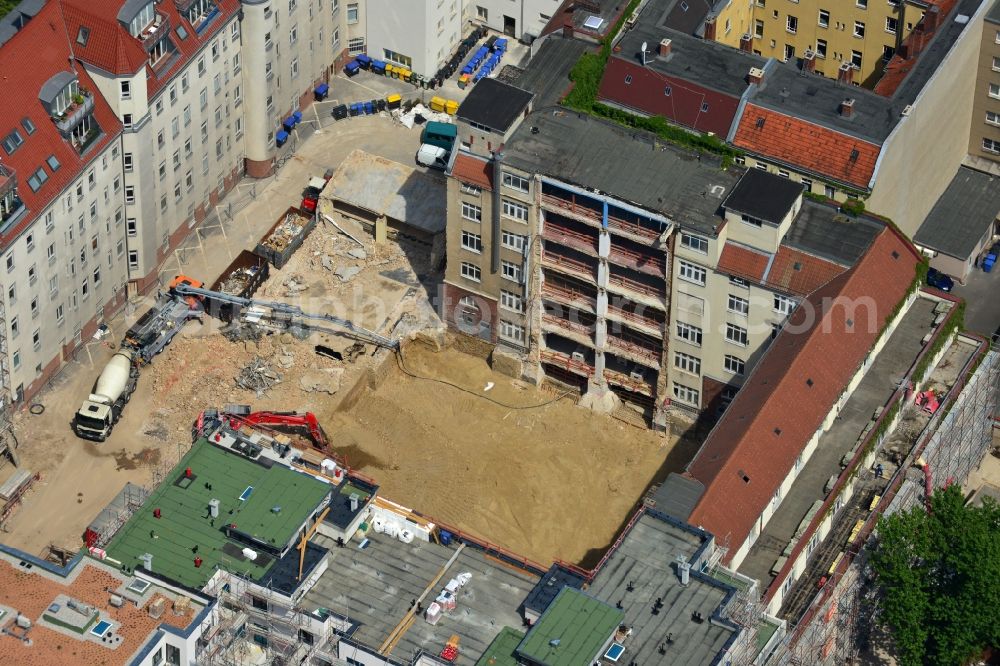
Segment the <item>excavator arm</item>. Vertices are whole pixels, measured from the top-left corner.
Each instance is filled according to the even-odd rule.
[[[285,412],[261,411],[252,413],[240,418],[250,426],[262,425],[274,429],[287,429],[307,432],[315,447],[324,451],[329,449],[329,442],[327,437],[314,414],[310,412]]]
[[[369,330],[357,326],[349,320],[325,313],[311,313],[305,312],[298,306],[286,303],[246,298],[211,290],[185,283],[180,283],[173,286],[173,291],[176,295],[184,297],[201,297],[226,303],[230,303],[243,307],[252,307],[265,308],[277,313],[295,318],[325,321],[333,324],[345,330],[353,337],[387,349],[399,350],[401,341],[383,336]]]

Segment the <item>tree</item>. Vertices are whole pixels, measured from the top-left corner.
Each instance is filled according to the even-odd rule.
[[[987,647],[1000,645],[1000,505],[986,497],[983,507],[966,507],[959,487],[952,486],[932,494],[930,514],[921,506],[879,520],[877,542],[872,558],[872,563],[883,598],[881,618],[894,635],[899,661],[905,666],[928,664],[950,665],[964,664],[976,657]]]

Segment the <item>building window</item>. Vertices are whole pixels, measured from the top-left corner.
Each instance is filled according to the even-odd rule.
[[[412,68],[412,59],[411,57],[394,51],[389,49],[383,49],[384,59],[390,62],[401,65],[407,68]]]
[[[462,231],[461,244],[462,242],[462,248],[477,253],[482,253],[482,245],[481,236],[467,231]]]
[[[729,312],[735,313],[744,316],[748,315],[749,305],[749,300],[730,294],[728,297],[728,303],[727,308]]]
[[[986,123],[994,125],[1000,126],[1000,113],[995,112],[991,111],[986,111]]]
[[[798,21],[797,17],[789,14],[786,18],[786,31],[792,34],[797,34]]]
[[[677,337],[690,343],[699,346],[702,344],[702,329],[698,327],[682,322],[678,321],[676,325],[676,333]]]
[[[764,20],[756,19],[754,26],[754,38],[758,39],[762,39],[764,35]]]
[[[501,272],[503,277],[514,282],[521,283],[522,276],[521,272],[522,270],[520,265],[516,263],[504,260],[501,264],[502,271]]]
[[[499,329],[499,336],[507,340],[519,343],[524,343],[524,327],[505,320],[501,319]]]
[[[747,330],[744,328],[731,323],[727,323],[726,335],[726,339],[728,342],[742,346],[747,346],[748,342],[748,337]]]
[[[996,154],[1000,154],[1000,141],[987,138],[983,138],[982,144],[983,150]]]
[[[774,295],[773,309],[774,311],[784,315],[790,314],[794,309],[796,305],[796,301],[794,299],[778,294]]]
[[[674,367],[682,371],[697,375],[700,375],[701,361],[699,358],[691,355],[680,352],[674,352]]]
[[[502,203],[503,205],[502,211],[504,216],[523,222],[527,222],[528,218],[528,210],[527,206],[505,199]]]
[[[482,212],[481,207],[466,202],[462,202],[462,218],[476,222],[481,222]]]
[[[744,223],[757,228],[760,228],[764,225],[762,220],[746,214],[741,214],[741,219]]]
[[[481,6],[477,6],[477,17],[479,20],[486,21],[488,20],[488,9]]]
[[[502,233],[502,245],[507,248],[520,252],[522,252],[527,240],[526,236],[517,234],[504,230]]]
[[[992,56],[992,62],[991,67],[993,71],[1000,71],[1000,56]]]
[[[1000,99],[1000,83],[989,83],[988,93],[990,97]]]
[[[893,17],[886,17],[885,26],[885,32],[892,34],[896,34],[898,27],[898,19]]]
[[[250,595],[252,607],[256,609],[266,611],[270,608],[267,600],[254,595]]]
[[[787,61],[791,60],[795,58],[795,49],[794,45],[786,44],[784,47],[784,60]]]
[[[526,193],[529,191],[529,181],[526,179],[510,173],[504,172],[502,175],[503,186],[515,190]]]
[[[704,286],[706,282],[707,272],[705,268],[683,260],[679,260],[679,278],[686,281],[699,285]]]
[[[131,99],[131,82],[128,80],[120,81],[120,95],[121,99],[126,100]]]
[[[817,39],[815,46],[815,52],[817,57],[822,58],[826,58],[827,54],[827,41],[822,39]]]
[[[630,75],[626,75],[624,79],[624,83],[627,85],[629,85],[630,84],[632,80],[632,76]]]
[[[347,3],[347,24],[354,24],[358,23],[359,19],[359,14],[358,3]]]
[[[130,269],[137,269],[139,265],[138,252],[134,250],[130,250],[128,253],[128,264]]]
[[[461,182],[461,191],[463,194],[467,194],[475,196],[480,196],[482,191],[480,187],[472,184]]]
[[[868,4],[868,0],[856,0],[856,6],[863,9],[867,9]]]
[[[135,205],[135,190],[134,186],[128,185],[125,188],[125,201],[126,205]]]
[[[501,290],[500,295],[500,307],[512,311],[520,313],[523,312],[523,304],[521,296],[512,292],[505,290]]]
[[[818,24],[820,27],[827,28],[829,25],[830,16],[830,12],[824,9],[820,9],[818,15]]]
[[[675,399],[680,402],[695,407],[700,407],[700,394],[698,390],[675,382],[673,384],[673,394]]]
[[[860,21],[854,21],[854,29],[853,33],[854,37],[860,38],[864,38],[865,34],[865,23]]]
[[[724,367],[727,372],[739,375],[743,375],[745,370],[745,361],[735,356],[726,354],[724,358]]]
[[[126,229],[127,235],[133,237],[137,235],[137,222],[136,218],[127,218],[126,223]]]
[[[350,55],[355,55],[359,53],[363,53],[365,50],[365,39],[362,37],[357,37],[349,39],[348,47]],[[337,36],[338,32],[334,34]]]
[[[672,90],[671,86],[667,85],[669,86],[665,86],[664,91],[664,95],[668,97],[672,95]]]
[[[708,240],[702,237],[686,233],[681,233],[681,245],[689,250],[703,254],[707,254],[708,248]]]
[[[481,271],[480,267],[466,262],[461,263],[461,275],[465,278],[477,282],[481,282]]]
[[[813,183],[814,182],[810,179],[802,177],[801,180],[802,186],[803,184],[804,191],[808,193],[812,191]]]
[[[852,66],[859,70],[862,66],[862,53],[859,51],[852,51],[852,55],[851,60]]]

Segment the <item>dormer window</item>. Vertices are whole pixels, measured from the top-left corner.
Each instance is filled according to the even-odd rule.
[[[197,33],[212,18],[217,14],[217,5],[216,0],[194,0],[183,13],[185,17]]]
[[[141,39],[143,34],[154,21],[156,17],[155,7],[153,2],[146,2],[128,21],[128,27],[129,31],[133,36]],[[127,3],[123,9],[128,8],[131,3]]]
[[[74,78],[59,90],[52,100],[51,111],[54,115],[59,115],[63,114],[77,103],[80,99],[79,82]]]
[[[93,118],[94,98],[92,93],[80,85],[74,72],[67,71],[58,73],[49,79],[41,88],[39,98],[64,138],[70,141],[76,150],[81,153],[100,135],[100,129]]]

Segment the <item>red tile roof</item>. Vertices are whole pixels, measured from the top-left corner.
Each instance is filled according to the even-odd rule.
[[[868,188],[880,150],[880,146],[809,122],[749,103],[741,118],[733,142],[736,146],[763,156],[864,189]]]
[[[757,283],[761,283],[772,255],[729,241],[724,246],[717,265],[718,270],[727,274],[747,279]]]
[[[475,157],[466,153],[459,153],[456,157],[451,174],[455,178],[463,182],[475,185],[487,190],[493,190],[492,168],[489,162],[481,158]]]
[[[0,80],[0,135],[5,136],[16,127],[25,142],[11,155],[0,153],[4,165],[16,171],[19,195],[28,211],[15,225],[0,236],[0,247],[4,248],[37,218],[40,212],[62,192],[121,132],[121,125],[83,67],[71,64],[69,42],[64,33],[58,2],[44,4],[38,15],[2,46],[3,74]],[[40,88],[55,74],[75,71],[81,87],[93,92],[95,103],[93,116],[104,135],[88,148],[82,157],[61,134],[39,99]],[[32,191],[27,181],[41,166],[49,178],[36,193]],[[29,136],[20,123],[23,118],[29,118],[36,130]],[[45,161],[53,154],[61,165],[54,173]]]
[[[803,296],[811,293],[845,271],[846,267],[787,246],[781,246],[766,276],[767,285],[779,291]]]
[[[157,2],[156,11],[167,16],[170,23],[169,38],[176,48],[178,56],[172,61],[167,57],[161,62],[170,64],[164,69],[161,65],[155,70],[148,66],[146,53],[139,40],[133,37],[116,18],[124,0],[62,0],[67,31],[70,38],[75,40],[81,25],[91,30],[86,47],[82,47],[74,41],[74,52],[80,60],[114,74],[133,74],[147,67],[147,94],[151,97],[179,72],[204,45],[215,37],[219,31],[239,9],[239,0],[216,0],[219,12],[211,21],[201,34],[196,33],[192,25],[180,15],[173,2]],[[176,28],[182,24],[187,36],[181,40]]]
[[[791,317],[686,470],[687,474],[706,486],[688,521],[703,527],[720,539],[730,538],[732,555],[745,540],[806,444],[812,438],[870,350],[885,321],[910,286],[919,257],[909,242],[887,227],[857,264],[809,296]],[[858,303],[849,311],[844,303]]]

